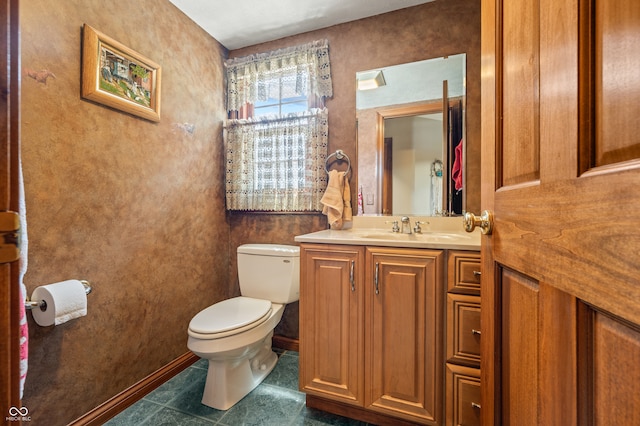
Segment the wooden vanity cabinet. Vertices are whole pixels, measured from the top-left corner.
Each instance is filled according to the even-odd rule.
[[[444,350],[444,269],[445,255],[442,250],[413,249],[315,244],[301,244],[300,337],[300,389],[307,394],[307,405],[376,424],[443,424]]]

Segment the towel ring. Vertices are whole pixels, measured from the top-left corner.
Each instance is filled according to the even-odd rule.
[[[351,165],[349,157],[345,154],[343,150],[339,149],[338,150],[327,157],[325,163],[325,170],[327,174],[329,173],[328,166],[329,160],[333,157],[335,156],[338,161],[343,161],[346,157],[346,160],[348,164],[347,169],[344,174],[346,174],[350,173]]]

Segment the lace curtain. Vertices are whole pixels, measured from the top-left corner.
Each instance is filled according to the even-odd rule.
[[[332,91],[328,43],[325,39],[307,44],[278,50],[271,52],[231,59],[225,62],[227,70],[227,111],[238,111],[247,103],[254,104],[258,101],[265,101],[270,98],[278,98],[279,79],[282,83],[283,98],[296,95],[305,96],[332,97]]]
[[[323,210],[320,201],[327,184],[325,165],[328,141],[328,114],[325,108],[278,117],[227,120],[225,126],[226,162],[226,204],[228,210],[272,211],[297,212]],[[228,112],[240,111],[246,104],[254,104],[258,101],[302,96],[321,99],[332,95],[332,85],[327,40],[227,61]]]
[[[284,118],[264,119],[228,120],[225,129],[226,151],[226,202],[228,210],[288,211],[322,211],[320,201],[327,183],[327,175],[324,167],[327,154],[328,116],[326,109],[291,115]]]

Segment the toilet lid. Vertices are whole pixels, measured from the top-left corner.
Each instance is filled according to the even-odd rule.
[[[269,315],[271,311],[271,302],[267,300],[250,298],[241,296],[219,302],[199,312],[191,321],[189,325],[189,329],[194,332],[202,334],[213,334],[222,333],[245,327]]]

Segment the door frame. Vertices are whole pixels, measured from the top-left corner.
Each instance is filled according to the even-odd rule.
[[[481,114],[483,124],[481,128],[481,198],[482,210],[494,211],[494,195],[496,187],[495,167],[496,163],[496,149],[495,145],[497,124],[496,107],[496,34],[494,29],[496,21],[496,0],[482,0],[481,9],[481,71]],[[482,297],[481,310],[481,333],[482,337],[481,360],[481,425],[496,425],[495,413],[500,410],[500,354],[495,351],[498,322],[494,317],[494,303],[498,295],[494,267],[492,235],[483,235],[481,239],[481,293]]]
[[[18,180],[20,133],[20,63],[19,22],[19,0],[9,0],[4,2],[0,12],[2,20],[2,39],[0,43],[2,70],[9,70],[8,74],[2,71],[2,91],[5,95],[0,102],[3,118],[1,123],[3,136],[0,142],[3,157],[0,163],[0,211],[19,211],[19,191]],[[9,407],[21,407],[20,396],[19,316],[18,305],[22,303],[19,285],[19,261],[0,265],[0,298],[3,302],[0,307],[0,388],[2,403],[0,407],[0,416],[8,415]]]

